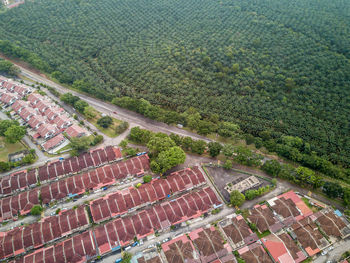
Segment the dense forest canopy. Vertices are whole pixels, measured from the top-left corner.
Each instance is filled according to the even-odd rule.
[[[53,76],[62,82],[69,83],[83,79],[90,84],[86,91],[105,99],[126,95],[146,99],[153,103],[184,112],[191,105],[206,115],[217,113],[224,120],[238,123],[243,131],[256,135],[262,130],[272,130],[278,133],[298,136],[311,143],[313,150],[335,162],[349,163],[350,151],[350,1],[344,0],[220,0],[98,0],[35,0],[8,11],[0,15],[0,40],[6,40],[37,55],[45,62]]]

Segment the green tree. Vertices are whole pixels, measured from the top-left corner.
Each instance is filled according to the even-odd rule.
[[[175,142],[167,135],[162,133],[157,133],[152,135],[148,143],[147,142],[147,147],[150,151],[151,154],[156,157],[159,153],[168,149],[174,146],[176,146]]]
[[[116,134],[121,134],[126,131],[129,127],[129,123],[125,121],[122,122],[122,123],[117,126],[115,130]]]
[[[223,166],[226,170],[227,168],[227,170],[232,168],[232,161],[228,159],[229,160],[226,160]]]
[[[80,100],[80,98],[76,96],[75,96],[71,93],[66,93],[60,96],[61,101],[66,102],[64,103],[69,104],[73,106],[74,106],[75,103]]]
[[[131,128],[129,136],[130,140],[134,141],[134,142],[143,144],[147,144],[151,137],[151,132],[148,130],[140,129],[140,127],[134,127],[132,128]]]
[[[4,73],[12,76],[16,75],[20,72],[19,68],[14,65],[14,64],[9,61],[4,60],[0,59],[0,73]]]
[[[220,143],[216,142],[211,142],[208,144],[209,152],[210,156],[215,157],[219,155],[223,147]]]
[[[125,263],[130,263],[132,258],[132,254],[125,251],[123,251],[122,257],[122,261],[120,262]]]
[[[326,195],[332,198],[335,198],[342,197],[344,192],[342,187],[337,183],[333,182],[326,182],[323,187],[322,190]]]
[[[235,190],[230,193],[230,203],[235,206],[239,207],[240,206],[244,203],[245,199],[245,196],[243,194],[236,190]]]
[[[31,214],[35,216],[36,215],[41,215],[41,214],[43,210],[42,206],[38,205],[36,205],[32,207],[31,210]]]
[[[97,114],[95,109],[91,106],[86,106],[88,107],[85,107],[83,111],[83,115],[88,119],[93,119],[95,118]]]
[[[76,138],[76,137],[70,139],[70,146],[72,149],[71,153],[73,156],[77,156],[78,155],[82,152],[86,151],[89,147],[90,143],[90,141],[88,137],[84,137]]]
[[[1,120],[0,123],[0,136],[5,136],[5,132],[8,131],[6,130],[12,126],[19,126],[19,123],[17,121],[11,120]]]
[[[191,146],[191,150],[192,152],[200,155],[203,154],[206,148],[207,144],[205,141],[201,140],[194,140]]]
[[[113,123],[113,119],[109,116],[103,116],[105,117],[100,117],[102,118],[98,119],[97,124],[103,128],[107,128],[111,126]]]
[[[21,126],[13,125],[7,129],[5,133],[5,140],[10,143],[15,143],[19,141],[23,138],[26,133],[26,131],[25,127]]]
[[[143,181],[144,183],[148,183],[152,181],[152,176],[150,175],[147,175],[143,176]]]
[[[76,101],[74,104],[74,108],[79,112],[83,114],[85,110],[85,108],[89,107],[89,105],[86,101],[80,100]]]
[[[125,148],[127,147],[128,143],[129,142],[125,139],[121,141],[119,145],[120,147]]]
[[[102,135],[96,135],[93,140],[91,144],[94,146],[99,144],[99,143],[103,142],[104,139]]]
[[[164,151],[160,152],[156,160],[156,162],[158,165],[158,167],[156,166],[153,167],[154,171],[158,173],[163,173],[175,166],[179,164],[185,163],[186,155],[184,152],[180,147],[176,146],[174,146]]]
[[[278,161],[274,160],[268,160],[263,164],[262,168],[265,172],[272,176],[277,177],[279,174],[281,170],[281,165]]]

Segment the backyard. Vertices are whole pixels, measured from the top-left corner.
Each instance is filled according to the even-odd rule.
[[[5,142],[5,138],[4,137],[0,137],[0,161],[3,162],[7,162],[8,160],[8,154],[14,153],[19,151],[27,149],[25,145],[21,142],[18,142],[14,144],[9,143]]]

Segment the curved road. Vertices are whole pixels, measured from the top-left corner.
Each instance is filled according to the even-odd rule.
[[[131,127],[138,126],[148,129],[155,132],[162,132],[168,134],[172,133],[177,134],[183,136],[188,136],[194,139],[200,139],[208,142],[212,141],[210,139],[176,127],[167,125],[167,124],[148,119],[141,115],[136,113],[119,107],[101,100],[90,97],[84,94],[79,93],[64,87],[42,76],[22,67],[14,62],[12,62],[21,69],[22,75],[36,82],[43,83],[56,89],[61,93],[65,93],[69,92],[79,97],[84,100],[101,112],[108,115],[113,115],[117,118],[121,120],[129,122]],[[117,114],[112,113],[117,111]]]

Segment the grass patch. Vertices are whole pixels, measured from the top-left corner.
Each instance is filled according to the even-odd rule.
[[[113,117],[111,117],[113,121],[112,125],[109,126],[111,127],[105,128],[104,128],[98,125],[97,122],[102,116],[101,117],[101,113],[96,110],[95,109],[96,116],[93,118],[87,118],[87,120],[91,123],[100,131],[109,137],[113,138],[118,136],[119,134],[116,133],[116,128],[123,122]]]
[[[0,145],[4,146],[0,148],[0,161],[4,162],[8,162],[8,154],[14,153],[19,151],[26,150],[27,148],[22,142],[18,142],[13,144],[9,143],[6,142],[4,137],[0,137]]]
[[[72,149],[71,148],[69,144],[65,146],[58,151],[57,150],[57,154],[58,154],[64,151]]]
[[[262,233],[261,233],[258,231],[256,231],[257,236],[261,239],[262,238],[267,236],[271,234],[272,233],[268,230],[266,231],[265,231]]]
[[[312,211],[314,213],[318,212],[320,209],[319,207],[313,206],[310,202],[310,200],[304,197],[301,198],[302,200]]]

